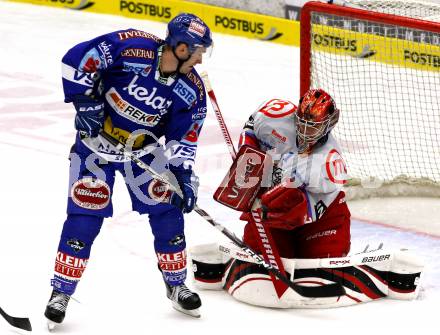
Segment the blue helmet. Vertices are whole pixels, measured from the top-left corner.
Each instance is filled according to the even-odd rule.
[[[212,44],[211,32],[208,26],[198,17],[192,14],[182,13],[173,18],[168,24],[168,29],[167,36],[165,40],[166,44],[167,44],[174,48],[180,43],[184,43],[188,46],[191,53],[195,51],[197,47],[204,47],[209,48]]]

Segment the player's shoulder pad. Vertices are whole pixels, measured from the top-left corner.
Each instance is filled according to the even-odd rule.
[[[293,116],[297,109],[296,105],[290,101],[285,99],[274,98],[265,101],[259,106],[257,110],[256,115],[263,115],[267,118],[278,119],[278,118],[289,117]]]
[[[116,48],[122,58],[144,62],[153,62],[157,57],[158,50],[159,46],[163,44],[163,40],[152,34],[140,30],[132,29],[127,29],[125,30],[115,31],[112,35],[112,42],[116,44]]]
[[[163,44],[164,40],[160,38],[155,35],[141,30],[130,28],[129,29],[121,30],[114,32],[114,33],[117,37],[119,41],[138,41],[144,43],[158,46]]]

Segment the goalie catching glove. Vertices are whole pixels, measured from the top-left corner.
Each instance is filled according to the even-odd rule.
[[[262,222],[263,224],[272,228],[285,229],[289,230],[301,225],[305,224],[307,216],[307,204],[305,196],[301,190],[294,187],[292,182],[288,181],[284,181],[268,191],[261,196],[262,210]]]

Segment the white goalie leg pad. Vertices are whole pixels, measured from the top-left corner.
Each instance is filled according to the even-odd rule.
[[[416,298],[419,291],[420,278],[423,267],[423,262],[413,254],[406,250],[392,251],[379,250],[371,252],[365,252],[347,257],[320,259],[295,259],[295,266],[294,281],[299,284],[303,281],[317,281],[326,277],[326,272],[330,272],[342,282],[347,294],[332,303],[329,299],[325,303],[322,298],[306,301],[296,302],[295,297],[283,296],[284,299],[291,299],[292,307],[315,308],[341,307],[371,301],[386,297],[396,299],[408,300]],[[307,273],[306,269],[321,269],[321,273],[315,277],[304,278],[301,273]]]
[[[396,287],[395,283],[391,282],[389,286],[388,297],[393,299],[404,300],[411,300],[417,298],[420,290],[420,285],[424,267],[423,261],[418,257],[407,250],[403,249],[394,253],[394,257],[390,269],[391,273],[401,274],[401,277],[407,281],[405,282],[399,278],[394,279],[400,283],[400,287]]]
[[[282,259],[285,268],[291,275],[291,279],[298,284],[308,286],[324,285],[334,282],[334,276],[344,285],[347,294],[341,297],[331,298],[304,298],[289,288],[279,300],[276,294],[269,276],[258,272],[257,268],[244,270],[240,270],[241,275],[236,274],[224,283],[225,289],[238,300],[254,305],[279,308],[329,308],[353,305],[386,297],[397,299],[413,299],[418,296],[420,277],[423,267],[423,262],[410,252],[401,250],[397,251],[376,250],[339,258],[305,259]],[[255,263],[254,260],[233,244],[219,245],[220,252],[242,262]],[[232,266],[228,270],[228,274],[236,269]]]
[[[206,244],[194,246],[189,249],[189,258],[191,262],[193,272],[194,284],[198,289],[211,290],[221,290],[223,287],[223,278],[226,266],[226,264],[230,258],[219,251],[219,245],[215,242],[210,244]]]
[[[236,278],[232,279],[230,286],[225,286],[226,291],[237,300],[252,305],[273,308],[291,308],[290,303],[278,298],[276,291],[269,275],[265,275],[256,273],[250,273]],[[235,270],[231,267],[231,271]],[[285,292],[293,290],[289,289]]]
[[[220,244],[213,243],[211,244],[197,245],[189,249],[189,258],[192,263],[192,267],[194,275],[194,284],[198,289],[211,290],[220,290],[224,289],[237,300],[250,304],[259,306],[277,308],[290,308],[290,305],[279,299],[273,285],[270,276],[266,273],[260,273],[249,268],[251,266],[258,267],[250,256],[232,243]]]
[[[219,244],[219,251],[232,259],[231,265],[227,268],[224,279],[224,289],[232,296],[236,299],[242,302],[253,305],[272,308],[291,308],[290,303],[278,298],[278,296],[270,276],[264,268],[258,265],[252,257],[248,255],[240,248],[231,243]],[[290,273],[293,269],[293,264],[289,263],[289,268],[284,263],[286,272]],[[295,294],[290,288],[286,291],[291,291]],[[301,300],[301,295],[297,297]]]

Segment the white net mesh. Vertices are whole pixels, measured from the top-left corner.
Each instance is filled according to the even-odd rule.
[[[375,0],[342,0],[340,1],[335,1],[334,3],[356,8],[382,13],[384,13],[402,16],[419,19],[427,19],[431,21],[435,21],[435,19],[440,13],[440,4],[424,1],[400,0],[383,0],[379,1]]]
[[[426,184],[440,187],[440,95],[438,91],[440,84],[440,33],[424,30],[423,25],[418,29],[408,28],[400,24],[386,24],[345,16],[342,11],[337,16],[312,11],[311,48],[311,87],[323,88],[332,95],[341,111],[341,120],[333,132],[341,144],[353,181],[363,180],[365,185],[377,190],[377,184],[382,182],[389,183],[396,181],[403,182],[409,185]],[[384,6],[384,1],[362,1],[366,8],[379,8],[381,12],[392,13],[411,13],[412,17],[440,14],[440,6],[415,7],[411,5],[401,7],[397,1],[393,1],[394,6]]]

